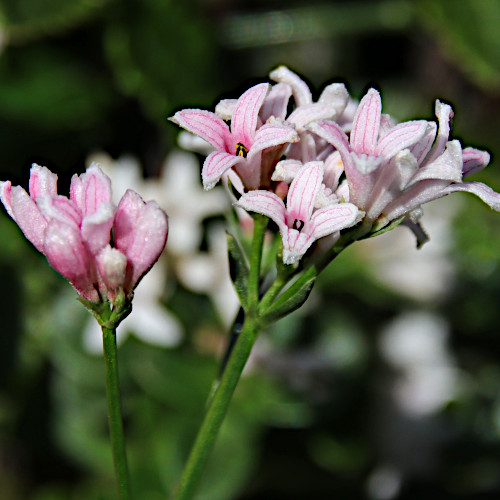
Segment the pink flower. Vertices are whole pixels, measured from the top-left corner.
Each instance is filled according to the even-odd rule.
[[[436,101],[436,114],[439,126],[432,122],[412,121],[394,125],[386,115],[381,115],[381,103],[379,93],[371,89],[362,100],[355,115],[351,134],[349,139],[336,123],[324,120],[311,124],[309,129],[338,148],[343,161],[350,192],[349,200],[366,211],[365,222],[374,225],[375,229],[383,227],[393,220],[407,215],[414,225],[422,214],[421,205],[456,191],[465,191],[475,194],[496,211],[500,211],[500,195],[484,184],[476,182],[464,182],[463,178],[484,168],[489,163],[489,153],[472,148],[462,149],[459,140],[449,140],[452,109],[449,105]]]
[[[145,204],[136,193],[130,192],[123,197],[117,211],[112,201],[111,182],[96,164],[92,164],[83,175],[72,177],[69,198],[57,194],[57,176],[44,167],[32,165],[29,186],[29,194],[20,186],[12,187],[10,181],[0,182],[0,197],[9,214],[19,226],[29,241],[46,256],[51,266],[69,281],[83,298],[93,303],[99,303],[107,297],[112,301],[121,290],[130,299],[133,290],[142,276],[156,261],[164,247],[167,235],[167,216],[152,202]],[[114,249],[110,244],[112,227],[115,234]]]
[[[350,139],[336,122],[321,120],[310,125],[309,129],[334,146],[340,153],[349,185],[350,195],[350,201],[367,212],[373,201],[374,188],[379,179],[390,177],[391,161],[400,152],[412,146],[422,139],[428,130],[428,122],[422,120],[405,122],[389,128],[386,116],[381,114],[381,101],[380,94],[374,89],[370,89],[361,101],[354,116]]]
[[[265,83],[254,86],[246,91],[237,101],[232,112],[231,125],[226,124],[222,118],[216,114],[208,111],[196,109],[187,109],[177,112],[170,120],[192,133],[206,140],[216,149],[205,160],[202,171],[202,178],[205,189],[211,189],[220,179],[225,172],[233,168],[241,178],[247,189],[256,189],[260,187],[261,183],[263,156],[270,155],[275,150],[285,144],[297,141],[298,137],[296,131],[291,127],[275,121],[263,125],[259,117],[259,112],[269,91],[269,85]]]
[[[286,205],[276,194],[268,191],[252,191],[242,196],[235,205],[247,210],[260,213],[270,218],[278,225],[283,243],[283,261],[287,264],[292,264],[298,261],[315,241],[323,237],[354,225],[359,221],[360,213],[357,207],[350,203],[338,203],[314,211],[314,205],[316,197],[322,186],[323,174],[323,162],[316,161],[305,164],[297,174],[291,184],[288,192]]]

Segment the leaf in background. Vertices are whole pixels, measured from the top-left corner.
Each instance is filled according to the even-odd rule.
[[[458,2],[453,0],[420,0],[418,12],[422,21],[434,34],[439,40],[448,55],[462,71],[466,73],[476,84],[491,92],[498,92],[500,84],[500,2],[496,0],[462,0]]]
[[[22,43],[45,36],[67,31],[85,22],[94,15],[106,4],[109,0],[74,0],[70,2],[63,0],[46,0],[42,1],[24,0],[4,0],[0,8],[0,18],[2,22],[2,27],[7,31],[10,42],[15,44]]]
[[[40,129],[59,130],[80,130],[93,125],[100,120],[112,96],[111,92],[102,77],[95,72],[90,72],[84,62],[69,52],[65,52],[61,47],[57,50],[50,50],[46,46],[34,44],[28,47],[20,48],[4,53],[0,61],[0,118],[18,123],[24,122]]]
[[[171,0],[125,0],[111,12],[112,18],[106,29],[104,41],[106,54],[109,64],[114,72],[117,83],[125,94],[138,97],[151,117],[164,120],[165,116],[172,108],[188,103],[212,101],[215,88],[212,93],[210,83],[217,77],[214,71],[214,45],[209,24],[203,20],[203,16],[195,2],[175,2]]]

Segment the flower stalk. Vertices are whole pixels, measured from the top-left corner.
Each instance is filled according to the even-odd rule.
[[[131,499],[129,473],[125,445],[121,404],[119,386],[117,358],[116,333],[116,329],[112,328],[107,328],[102,326],[104,355],[106,371],[106,385],[108,412],[108,420],[114,465],[117,482],[118,493],[120,500],[127,500]]]

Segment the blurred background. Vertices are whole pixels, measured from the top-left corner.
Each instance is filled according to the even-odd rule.
[[[495,164],[500,154],[500,2],[493,0],[280,1],[184,0],[0,0],[0,178],[26,187],[31,163],[43,164],[59,174],[59,191],[66,195],[72,173],[82,173],[91,160],[98,160],[112,178],[118,199],[128,186],[156,200],[170,213],[171,228],[167,253],[137,290],[133,314],[120,328],[120,367],[129,458],[136,499],[165,499],[175,485],[197,429],[237,305],[231,286],[227,281],[223,214],[228,205],[222,188],[203,193],[199,177],[202,156],[180,150],[177,129],[166,120],[180,107],[210,108],[222,97],[237,97],[252,84],[266,79],[270,70],[283,63],[306,78],[318,96],[324,84],[342,80],[358,100],[372,84],[382,91],[384,110],[400,120],[433,117],[436,97],[454,105],[453,137],[492,153],[492,166],[474,177],[500,190],[500,170]],[[474,197],[454,195],[426,207],[423,222],[432,240],[417,252],[412,234],[404,228],[352,246],[322,275],[304,308],[262,333],[231,408],[197,498],[201,500],[396,499],[500,499],[500,217]],[[107,431],[103,362],[99,334],[71,288],[25,240],[6,212],[0,218],[1,326],[0,337],[0,498],[8,500],[115,499],[115,487]]]

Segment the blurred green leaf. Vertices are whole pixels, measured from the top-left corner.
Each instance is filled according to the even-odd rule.
[[[50,35],[71,29],[87,20],[95,14],[106,4],[109,0],[73,0],[69,2],[62,0],[45,0],[41,1],[25,0],[3,0],[0,6],[0,17],[3,27],[7,30],[10,41],[15,44],[22,43],[44,36]]]
[[[420,17],[424,23],[434,34],[439,40],[450,59],[476,83],[485,89],[494,92],[498,92],[500,87],[500,2],[496,0],[462,0],[458,2],[453,0],[420,0],[418,9]]]
[[[44,46],[33,45],[22,49],[22,53],[12,51],[4,54],[0,61],[0,117],[16,122],[23,121],[38,128],[57,130],[63,129],[80,130],[94,125],[102,116],[112,96],[111,89],[107,88],[101,76],[95,72],[89,72],[84,62],[63,50],[48,50]]]

